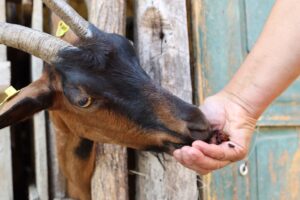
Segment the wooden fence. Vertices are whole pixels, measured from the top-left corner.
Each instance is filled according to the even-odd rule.
[[[0,181],[0,199],[13,199],[12,178],[12,169],[11,152],[11,148],[10,133],[9,128],[7,128],[0,131],[0,175],[1,179],[6,181]],[[7,59],[6,52],[6,47],[2,45],[0,45],[0,72],[1,76],[0,81],[0,90],[2,87],[2,89],[10,85],[10,63]],[[0,21],[5,21],[6,19],[5,8],[5,0],[0,0]]]
[[[142,66],[155,81],[176,95],[188,102],[192,102],[193,97],[192,86],[192,79],[190,58],[188,28],[188,18],[190,14],[185,0],[138,0],[134,1],[118,0],[86,0],[89,20],[98,27],[106,31],[126,35],[126,19],[134,18],[134,25],[128,29],[134,31],[134,43]],[[186,199],[193,200],[198,199],[201,193],[198,187],[199,177],[193,172],[181,166],[169,156],[160,162],[152,153],[138,152],[128,153],[127,149],[120,146],[97,144],[97,152],[96,167],[92,182],[92,199],[123,200],[131,199],[142,200]],[[34,169],[35,177],[28,186],[29,199],[67,199],[65,181],[59,169],[56,156],[55,141],[55,134],[46,112],[41,112],[35,116],[33,120]],[[0,178],[7,181],[0,181],[0,199],[13,199],[11,155],[9,129],[3,129],[0,135]],[[32,6],[32,16],[31,27],[39,30],[43,30],[43,24],[47,23],[49,18],[45,13],[41,0],[26,0],[20,1],[14,1],[18,4],[28,4]],[[10,64],[6,57],[6,50],[5,46],[0,46],[0,88],[9,85],[9,71]],[[31,76],[33,81],[40,76],[43,63],[40,59],[31,56]],[[5,21],[5,0],[0,0],[0,21]],[[79,6],[83,5],[84,1],[73,1]]]

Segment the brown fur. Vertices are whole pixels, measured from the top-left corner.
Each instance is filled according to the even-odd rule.
[[[73,131],[69,129],[63,121],[56,117],[52,117],[56,126],[56,142],[59,162],[61,169],[63,173],[67,178],[67,183],[68,193],[70,197],[85,200],[91,199],[91,188],[90,181],[93,174],[95,162],[95,145],[93,145],[92,151],[90,154],[88,159],[84,160],[80,159],[74,154],[74,150],[79,144],[81,138],[73,134]]]
[[[67,178],[69,195],[73,198],[79,198],[83,200],[87,200],[90,199],[90,178],[94,171],[95,155],[95,148],[93,148],[91,155],[88,161],[77,159],[72,152],[78,143],[78,138],[81,137],[87,138],[91,140],[103,143],[122,144],[126,143],[130,147],[137,149],[142,149],[149,144],[157,144],[164,145],[160,142],[170,140],[176,143],[181,142],[168,137],[162,133],[153,133],[141,134],[142,130],[135,124],[124,117],[118,115],[105,110],[97,113],[77,108],[70,104],[62,94],[56,94],[56,98],[59,103],[54,105],[54,109],[51,110],[51,118],[55,125],[57,137],[57,151],[61,169]],[[183,124],[178,124],[178,120],[172,119],[167,117],[169,113],[164,114],[160,112],[167,109],[157,109],[159,114],[164,121],[176,126],[176,130]],[[71,43],[77,43],[78,39],[71,30],[61,38]],[[57,25],[60,20],[54,13],[52,16],[53,30]],[[87,176],[77,176],[78,173],[84,169],[86,172]],[[56,85],[56,90],[61,91],[62,90],[59,85]],[[109,122],[105,124],[101,124],[102,119]],[[115,135],[114,139],[105,135]],[[113,130],[110,124],[114,124]]]
[[[67,179],[68,190],[69,196],[75,199],[89,200],[91,196],[90,180],[93,174],[95,162],[95,142],[118,144],[136,149],[170,153],[183,145],[190,145],[195,139],[208,140],[211,132],[207,121],[198,108],[181,100],[155,84],[141,67],[133,47],[127,39],[119,35],[106,33],[89,24],[93,36],[88,40],[82,40],[78,43],[78,38],[70,31],[62,38],[72,44],[76,43],[77,48],[64,48],[59,51],[57,60],[53,66],[46,66],[41,78],[23,89],[19,94],[1,108],[0,115],[0,128],[8,126],[29,117],[42,110],[49,109],[51,118],[55,126],[57,137],[57,151],[61,170]],[[56,30],[59,19],[53,15],[53,30]],[[92,103],[85,106],[88,99]]]

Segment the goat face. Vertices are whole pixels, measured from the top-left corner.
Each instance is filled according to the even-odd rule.
[[[169,152],[184,145],[190,145],[195,139],[209,140],[211,134],[210,127],[204,116],[197,107],[186,103],[171,94],[154,83],[141,67],[132,45],[127,39],[119,35],[106,33],[87,23],[84,38],[77,29],[77,34],[82,38],[75,46],[67,44],[60,45],[59,41],[51,43],[59,46],[52,56],[41,54],[25,49],[25,50],[42,58],[56,67],[46,66],[42,78],[23,89],[17,96],[6,104],[0,111],[0,128],[4,127],[30,116],[43,109],[49,109],[56,128],[64,132],[69,132],[94,141],[119,144],[138,149]],[[0,42],[5,42],[9,36],[3,35],[1,40],[1,30],[0,33]],[[14,46],[8,42],[4,44]],[[77,27],[71,27],[74,31]],[[3,29],[7,28],[5,23]]]

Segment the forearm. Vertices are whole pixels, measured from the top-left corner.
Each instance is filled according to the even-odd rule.
[[[235,98],[237,97],[251,114],[257,119],[270,103],[278,96],[297,78],[300,73],[300,0],[277,0],[264,29],[260,37],[252,50],[238,71],[233,78],[225,88],[224,90]]]

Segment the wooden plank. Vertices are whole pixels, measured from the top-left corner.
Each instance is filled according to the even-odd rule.
[[[155,81],[181,98],[188,102],[192,102],[192,94],[190,73],[189,52],[187,27],[186,4],[186,0],[136,0],[136,38],[135,43],[137,46],[141,65]],[[142,152],[138,154],[138,172],[146,176],[138,176],[136,186],[136,199],[150,200],[155,199],[198,199],[198,194],[196,174],[180,165],[171,156],[166,156],[166,161],[162,161],[165,166],[165,170],[155,156],[150,153]]]
[[[35,185],[30,185],[29,188],[29,193],[28,191],[29,195],[29,200],[39,200],[39,195],[37,189]]]
[[[6,14],[5,7],[6,3],[5,5],[5,0],[0,0],[0,21],[5,21],[6,19]],[[7,60],[6,47],[6,46],[0,44],[0,61],[5,61]]]
[[[300,132],[298,127],[269,127],[267,128],[260,128],[259,132],[255,132],[256,139],[251,148],[251,152],[248,163],[248,168],[249,172],[246,176],[242,176],[239,172],[239,168],[242,162],[234,163],[224,169],[213,172],[211,183],[204,187],[210,187],[211,193],[203,199],[216,199],[220,200],[237,199],[266,200],[264,199],[299,199],[300,195],[299,189],[300,183],[300,152],[299,148],[300,140]]]
[[[12,172],[11,143],[10,136],[10,132],[9,128],[5,128],[5,129],[0,130],[0,174],[1,180],[6,180],[4,181],[0,181],[0,199],[4,199],[11,200],[13,199],[13,189]],[[10,63],[6,61],[7,57],[6,52],[6,47],[2,45],[0,45],[0,86],[2,87],[10,85]],[[5,21],[5,0],[0,0],[0,21]]]
[[[226,84],[242,61],[247,52],[253,44],[261,29],[271,6],[270,1],[266,1],[264,5],[258,0],[235,1],[201,0],[193,5],[200,9],[199,14],[194,22],[195,29],[194,32],[199,35],[194,42],[199,45],[197,55],[200,61],[199,65],[202,71],[202,81],[204,89],[204,97],[211,95],[219,91]],[[299,144],[299,131],[294,128],[271,128],[261,129],[257,140],[255,150],[250,150],[249,165],[249,172],[247,176],[242,176],[238,173],[241,162],[235,163],[221,170],[216,171],[209,175],[204,177],[203,192],[203,199],[254,199],[299,199],[298,184],[299,180],[299,153],[296,149]],[[299,95],[297,88],[293,91],[288,92],[292,95],[284,97],[281,103],[274,104],[272,109],[266,112],[263,119],[258,123],[265,126],[274,125],[278,126],[285,125],[296,125],[299,117],[299,113],[293,106],[299,105],[297,99]]]
[[[243,1],[235,0],[228,1],[208,0],[198,0],[192,2],[192,6],[193,42],[195,46],[196,68],[196,76],[200,76],[197,81],[197,87],[200,103],[205,98],[220,91],[230,79],[242,62],[247,53],[246,50],[246,45],[244,9],[244,5]],[[222,170],[219,170],[211,174],[202,177],[202,191],[203,199],[237,199],[237,197],[244,199],[249,197],[249,188],[250,181],[249,177],[240,177],[238,173],[238,168],[241,163],[236,163]],[[256,173],[253,170],[249,173]]]
[[[204,91],[204,97],[210,96],[221,90],[230,79],[243,61],[246,55],[246,48],[245,25],[242,1],[236,0],[229,1],[207,0],[201,0],[201,5],[199,17],[200,17],[200,24],[196,24],[200,40],[196,41],[201,49],[199,56],[202,68],[203,83]]]
[[[35,160],[35,174],[36,188],[39,198],[45,200],[49,199],[48,184],[48,174],[47,153],[46,124],[45,117],[45,113],[44,111],[35,115],[33,120],[34,128],[34,138]],[[32,28],[38,30],[43,31],[43,6],[41,0],[34,0],[33,3],[32,24]],[[43,61],[37,57],[31,56],[31,63],[32,81],[36,80],[41,76],[42,72],[43,65]]]
[[[124,0],[115,0],[110,2],[102,0],[90,0],[89,7],[89,21],[96,25],[99,28],[107,32],[113,33],[117,33],[123,35],[125,34],[126,16],[125,10],[126,8],[126,1]]]
[[[50,188],[50,196],[55,200],[63,200],[67,199],[67,182],[65,177],[60,169],[59,165],[57,147],[56,133],[54,124],[49,120],[49,116],[45,119],[47,119],[48,129],[48,146],[49,152],[48,150],[49,162],[49,172],[50,184],[49,182]],[[51,32],[52,35],[55,35],[56,29],[58,27],[53,27],[56,22],[52,19],[54,19],[55,14],[51,13],[50,16],[52,25]]]
[[[241,162],[236,163],[221,170],[214,172],[212,181],[210,185],[211,189],[211,192],[207,199],[216,199],[220,200],[235,199],[249,199],[253,200],[276,199],[299,199],[300,170],[299,166],[300,156],[299,146],[300,142],[299,137],[300,135],[299,128],[291,127],[272,127],[267,128],[261,128],[260,132],[256,132],[255,149],[253,149],[249,158],[248,167],[249,171],[246,176],[240,176],[239,169]]]
[[[204,177],[204,181],[203,188],[204,192],[203,199],[209,199],[226,200],[231,199],[235,200],[240,199],[246,199],[257,200],[257,152],[255,148],[251,146],[251,154],[249,157],[247,166],[248,168],[248,172],[246,176],[242,176],[239,171],[240,166],[246,162],[243,161],[236,162],[220,170],[215,171],[211,174]]]
[[[300,197],[300,151],[299,147],[300,143],[300,133],[299,128],[289,128],[283,127],[281,128],[273,128],[265,129],[257,144],[257,177],[258,199],[281,199],[298,200]]]
[[[59,199],[65,199],[67,196],[66,192],[67,188],[66,184],[66,180],[62,172],[59,167],[59,163],[57,155],[56,141],[56,137],[55,128],[52,122],[48,120],[46,121],[49,125],[48,145],[49,151],[49,162],[50,170],[49,168],[50,178],[50,191],[51,197],[58,200]]]
[[[127,151],[125,148],[114,145],[98,144],[97,149],[96,163],[95,170],[92,181],[92,199],[103,200],[128,200],[127,161]],[[125,34],[125,9],[126,5],[124,0],[107,1],[105,0],[90,0],[89,20],[100,28],[108,32],[118,33],[121,34]]]
[[[2,87],[6,87],[10,85],[10,77],[11,79],[10,70],[10,65],[11,65],[9,61],[1,61],[0,59],[0,72],[1,76],[0,81],[0,86]]]
[[[201,49],[199,43],[200,39],[198,31],[198,27],[201,26],[202,21],[200,16],[201,12],[201,0],[195,0],[190,2],[190,25],[192,30],[190,32],[191,37],[190,40],[193,56],[192,54],[193,64],[193,70],[194,74],[192,74],[194,82],[194,95],[195,103],[198,105],[204,101],[204,93],[203,88],[204,90],[204,85],[202,77],[202,69],[201,60],[199,55],[201,55]]]
[[[5,129],[0,130],[0,174],[1,180],[6,180],[4,181],[0,181],[0,199],[4,199],[11,200],[13,199],[13,189],[12,174],[12,170],[11,149],[10,132],[9,128],[5,128]]]

